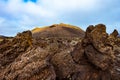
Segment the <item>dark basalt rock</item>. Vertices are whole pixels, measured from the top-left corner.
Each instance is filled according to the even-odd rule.
[[[87,29],[83,38],[79,37],[81,36],[72,38],[67,36],[67,37],[45,37],[34,38],[32,33],[30,32],[32,31],[26,31],[22,33],[18,33],[15,37],[10,40],[3,40],[0,44],[0,80],[120,80],[120,76],[119,78],[120,72],[120,45],[117,43],[120,43],[120,37],[119,39],[117,30],[114,30],[114,32],[110,34],[110,35],[106,33],[106,26],[102,24],[99,24],[94,26],[90,25]],[[70,28],[69,30],[69,34],[74,34]],[[53,26],[52,26],[49,28],[57,28]],[[51,34],[54,35],[54,33]]]

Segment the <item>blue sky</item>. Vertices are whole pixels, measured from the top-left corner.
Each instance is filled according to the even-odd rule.
[[[84,30],[86,29],[88,25],[95,25],[101,23],[105,24],[107,27],[107,32],[110,33],[115,29],[117,29],[120,33],[120,4],[119,6],[120,0],[0,0],[0,35],[13,36],[14,36],[19,32],[23,32],[21,31],[32,29],[36,27],[40,27],[54,24],[59,23],[65,23],[74,25],[78,26]]]

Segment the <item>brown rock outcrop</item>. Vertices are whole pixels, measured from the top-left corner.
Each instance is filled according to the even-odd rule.
[[[3,69],[5,67],[15,60],[16,56],[17,57],[26,51],[28,47],[32,44],[32,35],[30,31],[26,31],[22,33],[20,33],[11,40],[3,40],[0,45],[0,71],[2,67]]]
[[[120,72],[120,45],[117,43],[120,43],[120,37],[119,39],[117,30],[113,31],[110,35],[106,33],[106,29],[105,25],[101,24],[95,25],[97,26],[90,25],[87,29],[84,37],[76,36],[72,38],[67,36],[65,38],[65,35],[61,33],[60,34],[64,35],[64,37],[55,36],[49,37],[44,35],[44,37],[40,36],[37,33],[36,35],[40,38],[36,38],[35,34],[33,35],[30,31],[26,31],[22,33],[17,34],[12,40],[1,42],[0,47],[0,80],[120,80],[120,76],[119,78]],[[74,35],[75,29],[74,31],[72,26],[72,28],[69,27],[70,32],[68,33]],[[55,34],[56,26],[51,26],[51,28],[55,28],[54,29],[50,31],[54,31],[51,35]],[[43,33],[39,33],[40,35]],[[43,31],[46,30],[45,28]],[[49,33],[44,33],[47,34]]]

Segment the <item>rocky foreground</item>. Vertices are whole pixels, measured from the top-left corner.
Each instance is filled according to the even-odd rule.
[[[26,31],[22,33],[18,33],[14,38],[10,39],[11,40],[5,38],[1,41],[0,42],[0,80],[120,80],[120,37],[119,39],[118,34],[117,30],[115,30],[110,35],[106,33],[106,29],[105,25],[101,24],[95,25],[97,26],[90,25],[85,32],[82,30],[74,27],[70,27],[70,25],[60,24],[58,25],[53,25],[44,29],[30,31]]]

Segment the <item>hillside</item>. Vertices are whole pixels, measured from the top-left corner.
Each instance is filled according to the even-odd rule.
[[[14,37],[10,40],[6,40],[0,41],[0,80],[120,80],[120,39],[118,36],[118,32],[119,31],[115,30],[109,35],[106,31],[106,26],[102,24],[95,25],[95,26],[91,25],[87,28],[85,32],[79,28],[78,27],[65,24],[55,24],[55,25],[44,27],[46,28],[36,28],[31,31],[25,31],[21,33],[19,33]]]
[[[48,26],[41,28],[36,28],[32,30],[33,36],[33,37],[37,38],[38,37],[79,37],[83,38],[84,37],[84,33],[85,33],[83,30],[78,27],[72,25],[66,24],[60,23],[62,24],[56,24],[49,26]]]

